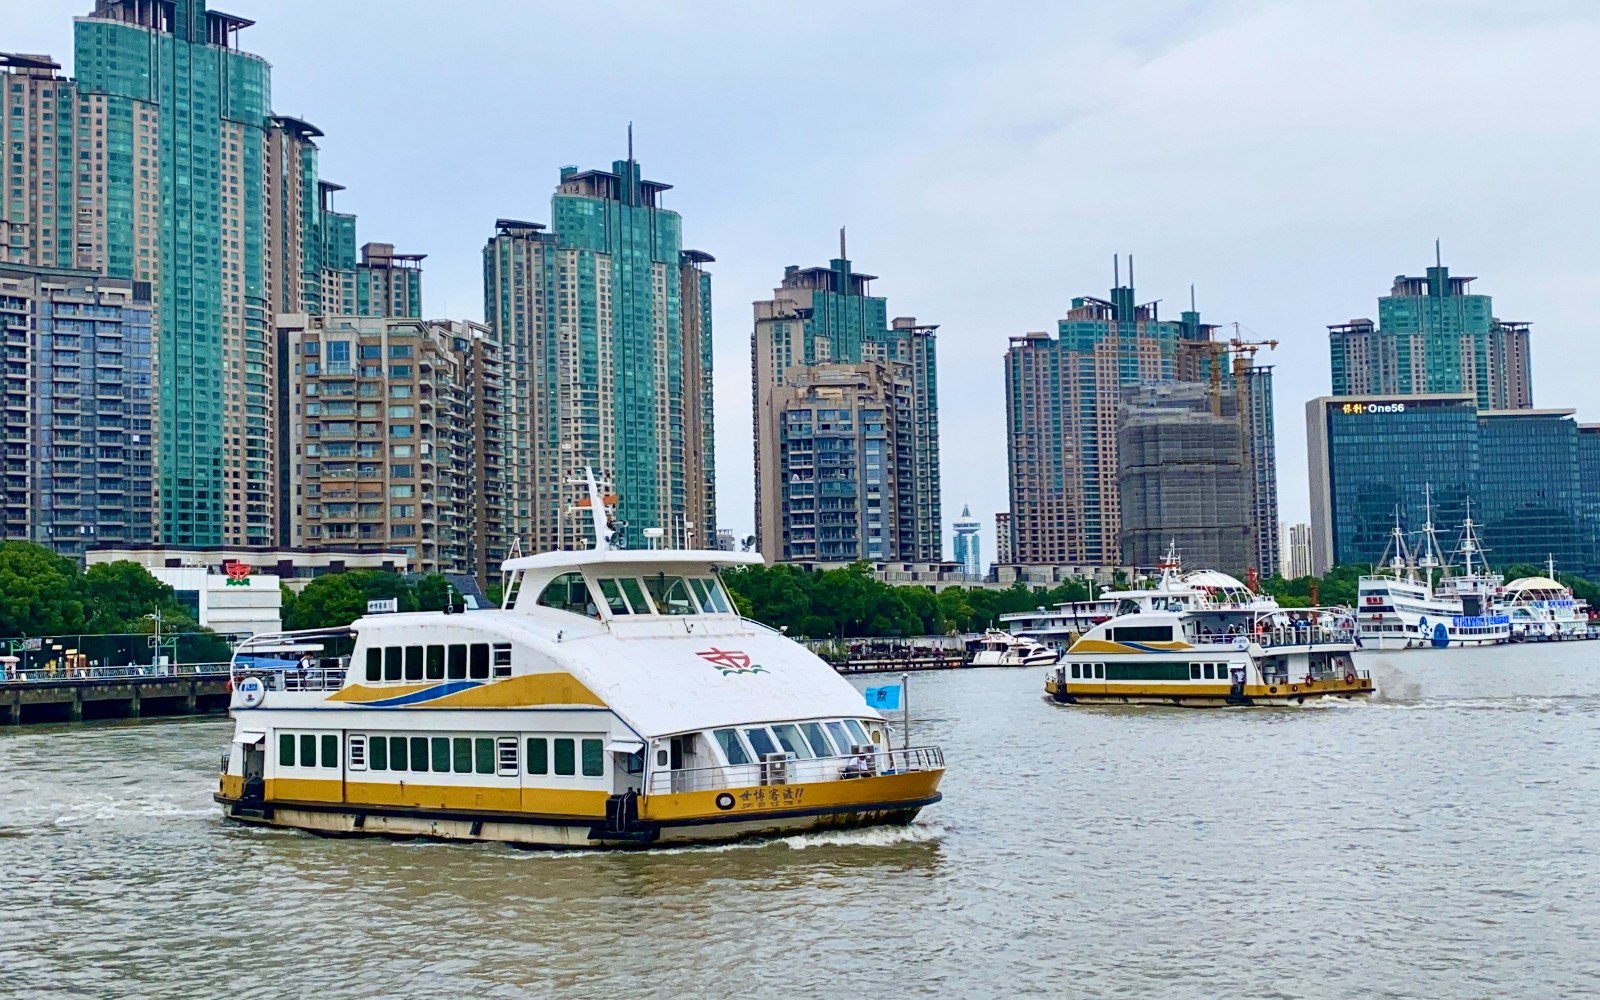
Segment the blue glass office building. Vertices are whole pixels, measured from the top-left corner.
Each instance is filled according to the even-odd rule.
[[[1514,563],[1541,563],[1553,557],[1560,571],[1596,576],[1596,514],[1600,512],[1600,437],[1581,435],[1593,443],[1580,448],[1580,430],[1570,410],[1480,410],[1471,393],[1398,397],[1323,397],[1307,403],[1307,433],[1311,480],[1313,572],[1320,574],[1337,565],[1369,565],[1381,559],[1398,515],[1403,530],[1418,531],[1425,521],[1425,491],[1432,491],[1433,519],[1443,548],[1452,549],[1469,506],[1492,565],[1501,568]]]

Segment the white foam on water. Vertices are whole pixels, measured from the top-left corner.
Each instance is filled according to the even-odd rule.
[[[947,831],[941,824],[934,823],[920,824],[914,823],[906,826],[885,826],[847,830],[820,831],[783,838],[777,842],[796,850],[827,846],[892,846],[900,844],[939,842]]]

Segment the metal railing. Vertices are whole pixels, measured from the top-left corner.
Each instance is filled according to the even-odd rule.
[[[769,759],[756,764],[719,766],[655,771],[650,777],[646,794],[658,794],[778,786],[852,779],[942,769],[944,765],[942,749],[930,746],[853,755],[818,758],[801,758],[786,753],[782,759]]]
[[[260,678],[268,691],[327,691],[341,689],[345,683],[348,668],[342,666],[329,668],[317,667],[304,669],[290,668],[274,669],[244,668],[233,671],[232,676],[235,686],[246,677]]]
[[[27,683],[140,678],[211,676],[226,676],[231,665],[226,662],[207,663],[156,665],[95,666],[70,669],[53,669],[48,667],[25,670],[9,665],[0,676],[0,683]]]
[[[1354,644],[1356,640],[1356,629],[1352,627],[1311,626],[1306,628],[1277,627],[1253,632],[1239,633],[1223,633],[1196,636],[1192,641],[1197,646],[1236,647],[1241,639],[1258,644],[1264,648],[1342,644]]]

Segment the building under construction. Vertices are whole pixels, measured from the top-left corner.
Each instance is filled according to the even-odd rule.
[[[1240,419],[1238,395],[1216,391],[1203,382],[1160,382],[1130,388],[1123,391],[1118,413],[1118,491],[1121,511],[1120,554],[1123,566],[1155,566],[1173,543],[1186,566],[1236,572],[1252,567],[1256,558],[1253,520],[1254,489],[1244,424]]]

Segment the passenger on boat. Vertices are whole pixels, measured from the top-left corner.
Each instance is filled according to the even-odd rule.
[[[871,765],[865,754],[857,754],[848,761],[841,773],[842,778],[855,778],[868,776],[871,772]]]

